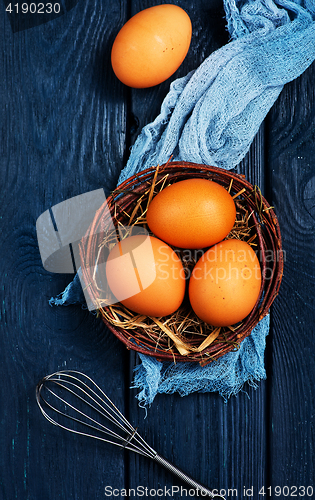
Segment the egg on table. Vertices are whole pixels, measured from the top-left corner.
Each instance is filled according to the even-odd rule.
[[[235,239],[227,239],[208,249],[198,261],[194,268],[189,281],[189,300],[194,311],[201,320],[214,326],[229,326],[240,322],[252,311],[260,294],[261,282],[261,268],[256,254],[248,243]]]
[[[223,186],[213,181],[201,178],[192,178],[177,182],[163,189],[153,198],[149,206],[146,217],[147,223],[151,231],[159,238],[176,247],[191,249],[203,248],[213,245],[226,237],[234,225],[236,216],[236,208],[233,198]]]
[[[179,67],[187,54],[190,44],[192,32],[192,26],[188,14],[178,6],[170,4],[163,4],[144,9],[129,19],[116,36],[111,50],[111,61],[113,70],[119,80],[128,86],[135,88],[144,88],[157,85],[169,78]]]
[[[117,300],[128,308],[137,313],[148,316],[158,317],[170,315],[179,308],[183,300],[185,292],[185,274],[181,261],[174,251],[165,243],[154,237],[139,235],[128,237],[116,244],[110,252],[106,262],[106,277],[109,287]]]

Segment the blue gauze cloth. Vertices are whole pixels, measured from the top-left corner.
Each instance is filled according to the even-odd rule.
[[[118,184],[145,168],[164,163],[170,159],[203,163],[231,170],[244,158],[262,122],[279,95],[284,85],[301,75],[315,59],[315,0],[223,0],[231,41],[208,57],[200,66],[185,77],[175,80],[162,104],[160,114],[154,121],[143,128],[132,149],[127,165],[121,173]],[[226,399],[240,391],[246,382],[255,387],[257,381],[266,378],[264,363],[265,340],[269,330],[269,315],[267,315],[241,344],[240,349],[230,353],[202,368],[195,363],[161,363],[151,356],[140,355],[141,363],[136,368],[133,386],[141,390],[137,396],[142,405],[151,404],[157,393],[178,393],[183,396],[193,392],[218,392]],[[49,302],[56,305],[85,302],[80,283],[77,276],[64,292]]]

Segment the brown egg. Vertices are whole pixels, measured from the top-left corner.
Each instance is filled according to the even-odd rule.
[[[163,4],[150,7],[141,11],[128,20],[118,33],[112,47],[111,56],[112,67],[117,77],[126,85],[136,88],[144,88],[157,85],[169,78],[179,67],[187,54],[190,44],[192,32],[192,25],[188,15],[181,7],[171,4]]]
[[[164,189],[154,197],[149,206],[147,213],[147,223],[152,232],[159,238],[174,246],[182,248],[193,249],[208,247],[224,239],[231,230],[235,222],[236,210],[234,200],[224,187],[217,183],[206,179],[194,178],[180,181],[169,186]]]
[[[189,297],[192,308],[200,319],[214,326],[230,326],[243,320],[253,309],[259,296],[261,285],[261,268],[257,257],[254,251],[246,242],[235,239],[227,239],[210,248],[198,261],[193,270],[189,284]]]
[[[126,238],[119,243],[111,250],[106,263],[106,276],[109,287],[119,302],[133,311],[143,315],[157,317],[166,316],[176,311],[182,303],[185,292],[185,276],[182,264],[175,252],[165,243],[154,237],[138,235]]]

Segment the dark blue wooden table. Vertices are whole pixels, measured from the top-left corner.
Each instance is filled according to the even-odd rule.
[[[107,194],[113,189],[139,131],[157,116],[171,81],[195,68],[213,51],[228,42],[222,0],[182,0],[174,2],[184,8],[191,17],[193,28],[192,44],[184,63],[171,79],[154,88],[131,90],[116,80],[110,65],[110,50],[117,31],[132,14],[160,2],[153,0],[90,0],[68,1],[61,1],[62,11],[43,24],[30,17],[21,21],[5,10],[10,2],[1,2],[0,101],[1,110],[0,165],[0,219],[1,237],[0,270],[0,356],[0,500],[102,500],[110,492],[123,499],[125,489],[143,487],[144,497],[161,488],[164,492],[162,498],[169,498],[167,488],[185,486],[159,467],[145,459],[97,442],[71,435],[52,426],[41,416],[35,400],[35,386],[44,375],[64,368],[79,369],[96,379],[152,446],[195,478],[210,487],[227,490],[227,497],[262,499],[269,498],[311,498],[314,485],[314,456],[315,370],[314,366],[315,202],[315,123],[314,64],[296,81],[286,86],[261,127],[249,153],[236,170],[258,185],[278,215],[286,258],[282,287],[271,311],[271,329],[268,339],[265,359],[267,379],[255,389],[248,387],[226,403],[218,394],[170,395],[158,395],[146,414],[137,404],[135,389],[130,389],[134,366],[139,362],[136,354],[127,350],[95,316],[77,306],[50,307],[48,301],[70,282],[72,275],[52,274],[43,269],[38,247],[35,224],[38,217],[53,205],[77,195],[103,187]]]

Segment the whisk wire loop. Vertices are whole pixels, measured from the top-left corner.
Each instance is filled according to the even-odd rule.
[[[100,392],[104,398],[103,400],[94,390],[81,380],[72,376],[67,374],[67,377],[76,381],[76,384],[70,380],[64,379],[63,384],[71,385],[75,388],[81,391],[84,395],[89,397],[99,408],[100,413],[104,415],[104,413],[114,419],[117,425],[123,430],[126,430],[109,410],[114,409],[116,415],[118,415],[127,427],[130,429],[133,427],[131,425],[109,399],[107,395],[97,386],[95,385]],[[49,380],[53,381],[63,387],[90,406],[92,408],[96,409],[92,404],[85,400],[77,393],[73,391],[65,385],[61,385],[60,379],[50,378]],[[102,405],[91,395],[92,394],[102,402]],[[78,385],[79,381],[85,389],[84,389]],[[64,378],[66,374],[63,371]],[[77,372],[78,374],[81,372]]]
[[[77,371],[61,371],[45,377],[37,386],[36,395],[37,401],[42,413],[49,422],[73,433],[91,437],[152,458],[156,455],[156,452],[147,444],[130,423],[95,382],[87,376]],[[66,391],[86,407],[93,410],[94,414],[103,417],[108,422],[112,423],[125,433],[127,437],[123,436],[106,426],[77,407],[49,387],[47,383],[54,384],[63,395]],[[62,418],[63,420],[68,419],[90,429],[98,434],[90,434],[68,426],[52,417],[44,408],[44,407]],[[96,390],[93,389],[79,377],[83,376],[94,386]],[[60,404],[64,404],[67,411],[60,410]],[[111,436],[112,440],[102,437],[105,435]],[[53,397],[54,404],[50,403]],[[96,391],[100,391],[99,395]]]
[[[62,398],[49,388],[47,386],[47,390],[60,401],[66,404],[68,404],[69,408],[70,408],[86,418],[98,426],[98,431],[102,433],[110,435],[117,438],[119,440],[123,441],[124,438],[99,422],[85,414]],[[82,423],[81,420],[64,412],[62,412],[56,408],[55,408],[46,401],[46,403],[51,409],[55,410],[58,414],[70,419],[75,422]],[[91,429],[95,429],[95,427],[86,421],[85,425]],[[58,383],[59,386],[65,388],[63,389],[69,390],[68,388]],[[77,396],[74,392],[70,390],[71,393],[83,400],[80,396]],[[95,407],[87,402],[88,406],[93,408]]]
[[[200,490],[204,495],[214,499],[226,500],[223,496],[217,495],[188,476],[182,471],[162,457],[149,445],[97,384],[88,376],[78,371],[72,370],[63,370],[44,377],[38,384],[36,388],[36,399],[43,416],[52,424],[76,434],[89,437],[112,444],[152,459],[159,464],[196,489]],[[100,418],[104,419],[105,424],[101,422]],[[117,430],[124,432],[122,436]],[[114,429],[109,427],[114,425]]]
[[[53,392],[50,388],[47,388],[51,394],[52,394],[62,402],[66,404],[73,410],[81,415],[85,417],[90,421],[98,426],[100,431],[104,430],[106,432],[120,439],[124,439],[116,433],[110,430],[110,429],[73,406],[58,395]],[[61,384],[57,381],[54,382],[58,385],[66,390],[77,398],[84,402],[91,408],[99,412],[102,416],[106,417],[111,416],[109,412],[103,409],[100,404],[96,400],[96,402],[100,409],[98,409],[88,401],[85,401],[84,398],[72,390],[68,387]],[[113,418],[117,426],[126,432],[126,429],[121,425],[119,421]],[[68,417],[80,423],[80,420],[70,416],[66,414],[63,414]],[[80,388],[79,389],[83,391],[85,395],[91,397],[87,392]],[[71,382],[66,381],[70,384],[75,385]],[[86,424],[92,428],[92,425]],[[92,397],[93,401],[95,401]]]

